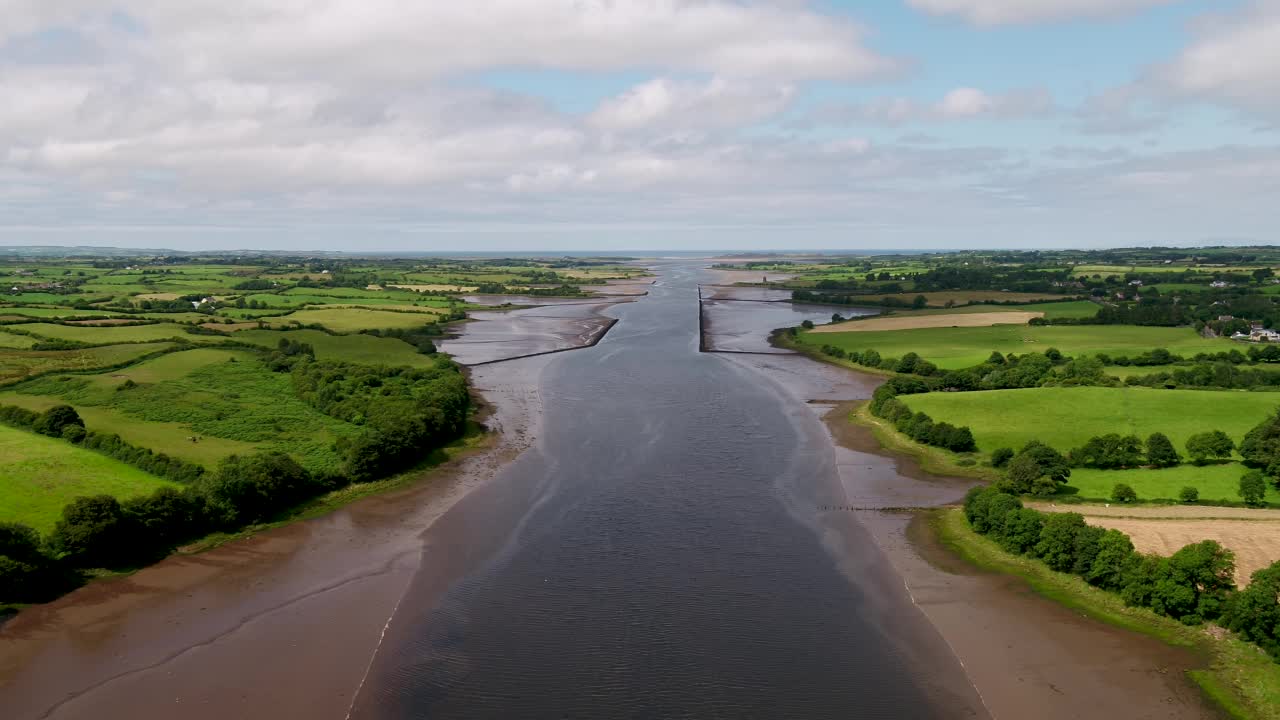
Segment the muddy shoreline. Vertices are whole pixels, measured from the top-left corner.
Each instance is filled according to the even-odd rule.
[[[1192,651],[1171,647],[1153,638],[1096,621],[1035,593],[1023,579],[977,570],[941,543],[924,510],[857,509],[855,513],[890,559],[915,603],[949,644],[994,718],[1079,718],[1084,710],[1093,718],[1222,718],[1187,676],[1185,671],[1204,668],[1204,661]],[[937,477],[926,472],[910,457],[896,456],[883,449],[868,428],[847,421],[855,403],[847,402],[834,406],[823,418],[835,444],[857,453],[868,453],[893,461],[900,478],[947,485],[961,492],[975,481]]]
[[[526,520],[531,502],[545,491],[533,479],[567,473],[525,472],[528,482],[490,482],[513,465],[545,462],[524,450],[549,443],[542,432],[544,371],[569,354],[530,358],[470,369],[473,386],[496,411],[487,422],[499,440],[492,449],[433,470],[428,482],[363,499],[329,515],[279,528],[198,555],[174,557],[131,576],[91,585],[48,605],[31,609],[0,629],[0,718],[346,718],[386,636],[407,643],[407,633],[478,559],[501,552],[509,528]],[[1194,718],[1217,717],[1181,673],[1197,659],[1149,638],[1089,620],[1033,593],[1018,579],[972,571],[954,557],[908,509],[955,503],[973,482],[929,475],[910,459],[886,453],[868,430],[846,421],[852,403],[867,398],[882,379],[788,353],[720,355],[724,362],[746,367],[793,399],[782,407],[804,421],[807,453],[827,457],[838,471],[838,487],[780,488],[802,522],[813,524],[851,584],[869,584],[865,607],[840,610],[875,614],[913,668],[964,666],[946,677],[921,677],[929,696],[953,701],[951,717],[990,715],[997,718]],[[656,320],[651,328],[635,320],[619,329],[624,338],[662,338],[670,329]],[[724,400],[713,395],[684,407],[684,394],[663,399],[690,412],[707,411],[707,423],[724,423],[707,408]],[[664,424],[654,421],[623,449],[644,460],[643,438],[660,439]],[[581,362],[603,362],[618,352],[613,334]],[[635,502],[661,502],[661,493],[638,493]],[[558,585],[536,577],[538,593],[552,592]],[[874,543],[877,553],[840,552]],[[756,623],[742,631],[756,638],[764,628]],[[600,412],[598,404],[582,403],[578,412]],[[767,616],[793,620],[795,611]],[[703,667],[716,680],[726,674]],[[642,561],[636,571],[654,570]]]
[[[131,575],[93,583],[51,603],[27,609],[0,628],[0,718],[170,718],[180,714],[185,719],[266,717],[344,718],[390,618],[420,566],[425,552],[421,536],[445,513],[536,441],[541,410],[538,382],[545,358],[512,362],[499,372],[484,367],[470,370],[475,388],[494,410],[486,421],[496,439],[489,448],[445,463],[405,488],[363,498],[330,514],[276,528],[199,554],[174,556]]]

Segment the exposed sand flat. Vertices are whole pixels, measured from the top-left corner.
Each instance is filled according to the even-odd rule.
[[[1027,324],[1031,319],[1045,316],[1043,312],[1017,312],[964,313],[912,316],[893,316],[823,325],[815,328],[812,332],[821,333],[863,332],[952,327],[982,327],[1005,324],[1022,325]]]
[[[1055,512],[1080,512],[1090,524],[1120,531],[1129,535],[1139,551],[1169,556],[1186,545],[1212,539],[1233,551],[1236,557],[1236,584],[1241,587],[1247,585],[1253,573],[1280,560],[1280,511],[1256,509],[1191,506],[1150,507],[1053,505],[1038,502],[1034,507],[1041,510]]]

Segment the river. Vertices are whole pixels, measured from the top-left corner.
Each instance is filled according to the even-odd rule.
[[[979,713],[977,696],[957,697],[938,688],[965,688],[962,670],[940,641],[928,661],[906,643],[937,638],[888,571],[873,562],[880,553],[869,539],[840,547],[866,572],[851,578],[824,539],[817,508],[837,504],[843,496],[825,432],[815,414],[755,373],[720,356],[698,352],[698,266],[672,265],[644,300],[610,309],[621,322],[592,350],[567,354],[542,376],[545,420],[540,442],[494,480],[493,491],[534,497],[529,510],[487,518],[488,494],[464,500],[455,511],[459,523],[441,522],[426,537],[446,552],[458,547],[493,547],[454,582],[439,579],[428,561],[403,603],[356,706],[356,717],[744,717],[936,717],[943,700],[951,718],[959,701]]]
[[[600,310],[618,321],[595,347],[475,368],[475,384],[499,410],[493,421],[504,449],[468,460],[434,483],[362,501],[338,512],[195,556],[176,557],[124,579],[94,585],[13,620],[0,636],[0,717],[361,718],[988,718],[992,697],[980,697],[960,656],[995,678],[983,689],[994,695],[1012,669],[1003,659],[1032,653],[1055,677],[1042,683],[1035,667],[1011,671],[1029,679],[1020,710],[1064,693],[1100,698],[1093,717],[1134,717],[1132,707],[1154,708],[1176,691],[1188,718],[1204,716],[1179,679],[1130,680],[1125,692],[1106,695],[1109,669],[1091,664],[1072,638],[1101,637],[1145,670],[1168,655],[1159,646],[1056,615],[1042,600],[1000,591],[999,626],[963,645],[966,607],[938,598],[928,615],[912,593],[946,586],[985,605],[996,596],[986,580],[944,575],[901,542],[907,521],[877,509],[955,500],[964,486],[912,474],[881,454],[835,447],[821,417],[836,401],[866,397],[874,381],[794,356],[700,353],[698,285],[709,276],[696,262],[662,262],[647,296]],[[1046,617],[1053,618],[1028,648],[1017,642]],[[1070,717],[1081,706],[1065,704],[1045,717]],[[959,629],[944,637],[948,611]]]

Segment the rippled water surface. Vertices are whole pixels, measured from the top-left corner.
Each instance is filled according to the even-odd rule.
[[[818,511],[844,501],[834,454],[814,411],[758,371],[720,355],[698,353],[697,265],[665,265],[647,297],[605,311],[621,320],[597,347],[558,355],[541,377],[544,418],[541,440],[482,490],[466,498],[427,532],[424,563],[395,616],[354,708],[354,718],[919,718],[981,715],[959,667],[906,596],[900,583],[853,515]]]

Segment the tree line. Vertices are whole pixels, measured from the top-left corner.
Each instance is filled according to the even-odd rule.
[[[268,452],[226,458],[215,471],[126,443],[117,436],[85,431],[84,422],[71,406],[58,406],[42,413],[0,405],[0,421],[107,454],[186,485],[179,489],[164,487],[147,496],[121,501],[109,495],[78,497],[65,506],[54,530],[46,537],[18,523],[0,523],[0,602],[36,602],[50,599],[80,584],[85,568],[133,568],[161,558],[180,545],[216,531],[230,531],[271,520],[310,499],[353,482],[370,481],[411,467],[464,432],[470,401],[465,379],[456,365],[442,356],[430,368],[386,367],[315,361],[309,345],[292,342],[273,351],[276,371],[291,373],[295,393],[321,412],[361,427],[360,433],[337,444],[344,459],[341,473],[312,474],[286,453]]]
[[[1043,513],[1025,506],[1014,496],[995,487],[972,489],[965,497],[963,510],[972,530],[997,542],[1008,553],[1039,559],[1054,571],[1074,574],[1095,587],[1117,594],[1127,606],[1146,608],[1191,626],[1214,620],[1280,659],[1280,562],[1254,573],[1250,586],[1237,591],[1233,577],[1235,568],[1233,552],[1210,540],[1188,545],[1168,557],[1137,552],[1130,538],[1122,532],[1088,525],[1079,513]]]
[[[895,425],[896,429],[917,442],[928,445],[942,448],[955,452],[970,452],[977,449],[975,441],[970,428],[966,426],[958,427],[946,422],[936,422],[924,412],[913,412],[897,398],[897,391],[892,382],[879,386],[873,395],[869,408],[873,415],[887,420]]]

